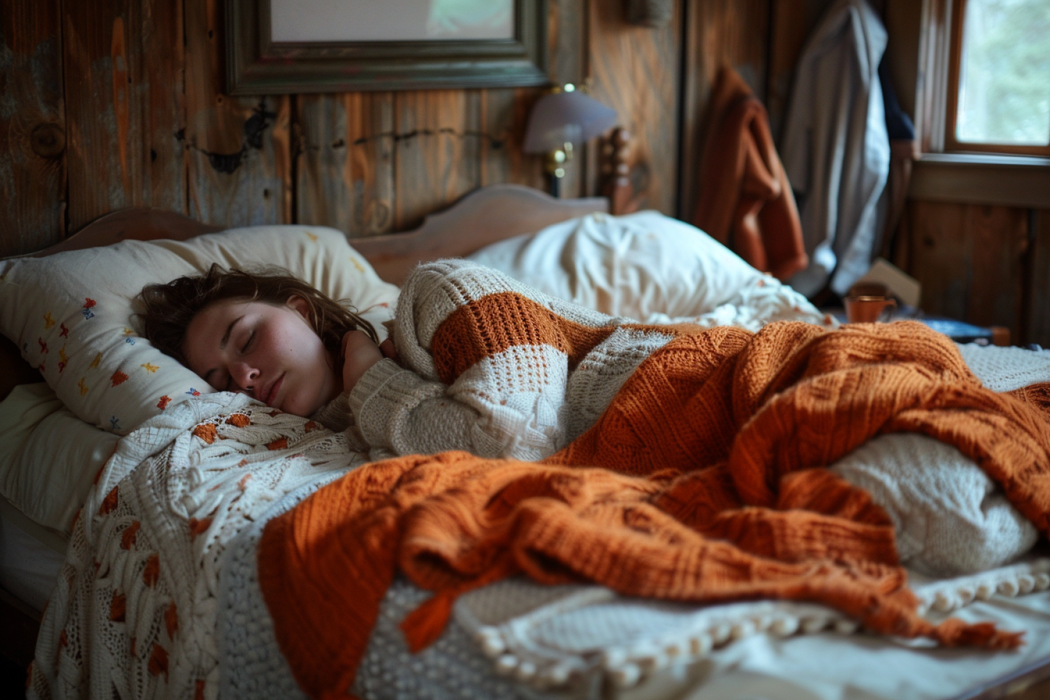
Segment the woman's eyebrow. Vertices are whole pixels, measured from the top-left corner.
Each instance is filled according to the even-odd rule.
[[[219,350],[224,350],[228,343],[235,325],[244,318],[244,314],[234,319],[229,323],[225,332],[220,342]],[[211,368],[203,376],[203,378],[207,383],[211,384],[211,377],[217,369]]]
[[[244,318],[244,314],[232,320],[228,326],[225,333],[220,342],[220,350],[224,350],[228,343],[235,325]]]

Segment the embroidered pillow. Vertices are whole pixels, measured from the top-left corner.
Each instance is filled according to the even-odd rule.
[[[186,241],[126,241],[110,246],[56,254],[45,258],[22,258],[0,261],[0,330],[20,347],[23,358],[37,368],[65,406],[85,422],[123,436],[150,417],[188,396],[215,391],[188,369],[156,349],[140,335],[142,327],[133,314],[140,309],[135,298],[145,285],[203,272],[214,262],[229,268],[252,269],[267,265],[279,265],[336,299],[347,299],[382,331],[382,322],[391,319],[398,291],[395,286],[382,281],[367,262],[351,248],[342,232],[324,227],[289,225],[249,227],[208,234]]]

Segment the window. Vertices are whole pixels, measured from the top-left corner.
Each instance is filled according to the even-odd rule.
[[[951,41],[944,146],[945,151],[966,151],[1050,155],[1050,0],[958,0],[952,4]]]

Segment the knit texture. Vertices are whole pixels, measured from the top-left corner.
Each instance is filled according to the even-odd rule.
[[[956,576],[984,571],[1007,563],[1031,549],[1038,539],[1037,529],[1015,509],[989,476],[955,447],[921,434],[888,434],[877,436],[832,465],[831,470],[853,485],[864,489],[887,513],[894,524],[898,553],[901,563],[912,569],[936,576]]]
[[[216,641],[218,578],[228,543],[260,519],[275,501],[304,485],[328,481],[352,467],[358,455],[349,450],[342,434],[333,434],[307,419],[275,411],[243,395],[219,392],[174,404],[120,441],[115,452],[100,473],[74,525],[69,550],[42,620],[27,690],[29,698],[217,698],[221,663]]]
[[[536,460],[550,456],[590,426],[642,360],[677,334],[676,326],[641,326],[625,318],[615,318],[536,291],[499,272],[467,261],[446,260],[422,265],[407,279],[398,302],[393,334],[404,367],[385,359],[368,370],[350,392],[349,403],[355,423],[348,432],[371,447],[371,458],[462,449],[481,456]]]
[[[452,451],[380,461],[347,475],[266,526],[259,548],[259,583],[274,620],[276,637],[299,683],[313,698],[349,691],[383,597],[397,570],[436,594],[402,623],[411,648],[422,648],[439,636],[458,594],[521,572],[542,583],[594,581],[622,594],[681,601],[721,602],[762,597],[825,603],[876,632],[906,637],[927,636],[943,644],[1011,648],[1020,643],[1020,635],[951,620],[935,625],[921,618],[897,558],[892,521],[865,493],[823,468],[881,432],[919,432],[955,445],[1003,487],[1009,500],[1045,534],[1050,507],[1050,429],[1046,421],[1047,385],[1039,385],[1000,395],[987,389],[968,371],[953,343],[920,324],[854,325],[832,332],[801,323],[773,323],[756,334],[733,328],[630,328],[637,333],[674,336],[638,364],[593,426],[543,463],[493,459]],[[413,322],[422,352],[398,350],[450,387],[488,360],[519,348],[554,348],[577,372],[610,335],[603,324],[581,322],[518,290],[495,289],[496,295],[518,292],[512,302],[446,294],[408,299],[419,308],[446,303],[430,329]]]

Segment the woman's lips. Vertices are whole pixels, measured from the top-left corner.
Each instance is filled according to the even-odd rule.
[[[274,407],[274,401],[283,382],[284,374],[273,383],[263,401],[269,406]]]

